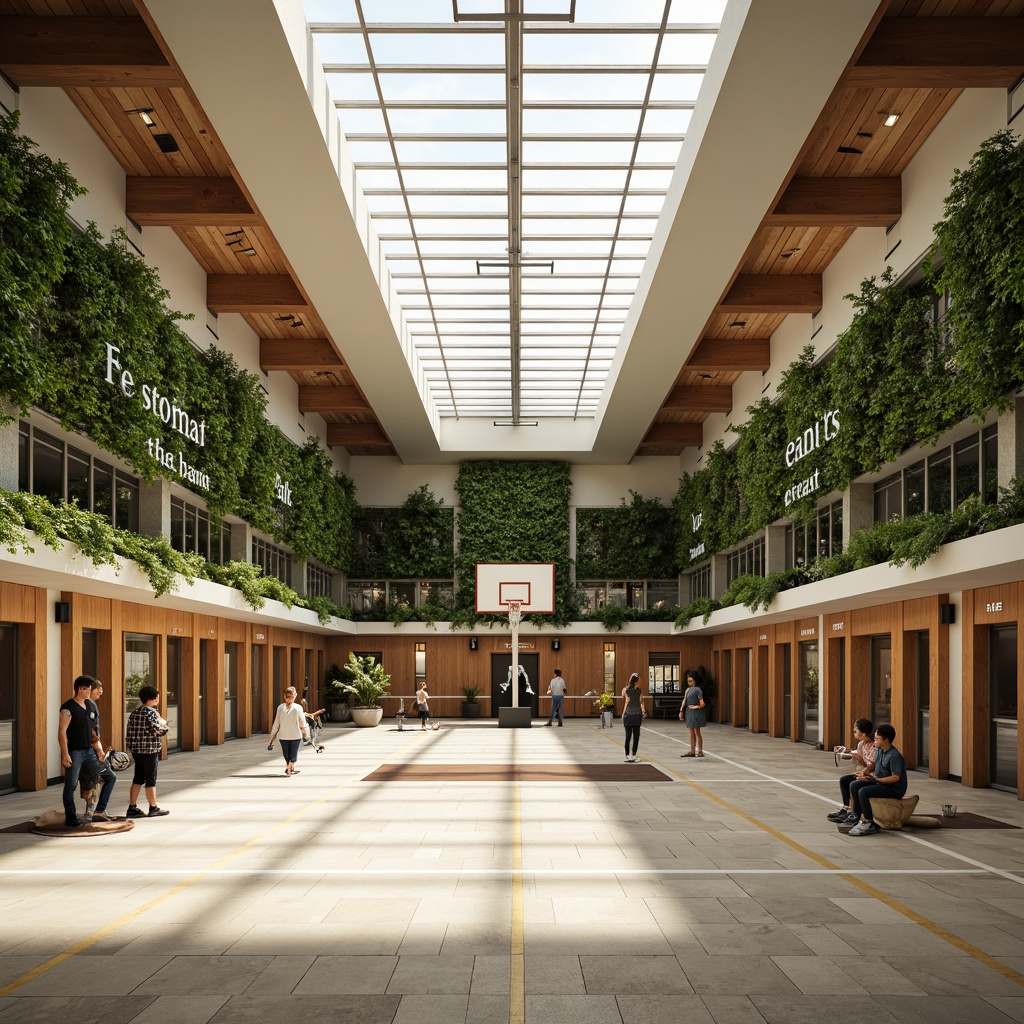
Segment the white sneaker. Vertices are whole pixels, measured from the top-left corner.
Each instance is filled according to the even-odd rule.
[[[869,831],[869,823],[862,820],[852,827],[847,835],[857,836],[866,835]]]

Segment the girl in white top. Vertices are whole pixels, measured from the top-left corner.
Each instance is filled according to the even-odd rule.
[[[427,731],[427,722],[430,716],[428,702],[427,684],[424,680],[415,694],[416,706],[416,710],[421,721],[421,731]]]
[[[272,750],[275,738],[280,738],[282,754],[286,763],[285,775],[289,777],[299,772],[295,765],[301,740],[309,741],[309,732],[305,712],[297,700],[297,691],[293,686],[284,691],[282,704],[278,706],[269,739],[268,750]]]

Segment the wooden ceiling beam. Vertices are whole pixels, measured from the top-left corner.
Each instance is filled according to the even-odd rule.
[[[744,313],[813,313],[820,309],[822,304],[822,275],[788,275],[740,274],[716,308],[716,312]]]
[[[311,313],[311,308],[290,275],[235,274],[231,275],[207,275],[207,307],[215,313]]]
[[[298,338],[294,340],[289,339],[261,338],[259,344],[259,357],[261,369],[268,371],[316,372],[343,368],[345,364],[342,358],[329,340]]]
[[[686,365],[690,369],[719,372],[759,370],[767,370],[770,366],[770,341],[758,339],[741,340],[705,338],[697,346]]]
[[[902,213],[902,191],[900,178],[824,178],[801,177],[793,179],[764,222],[766,226],[857,227],[888,227],[899,219]]]
[[[390,442],[379,426],[375,423],[344,424],[327,423],[327,445],[332,446],[368,446],[385,445],[390,446]]]
[[[178,72],[168,61],[142,19],[134,16],[1,16],[0,21],[0,68],[18,87],[169,87],[182,85]]]
[[[656,423],[649,429],[640,446],[648,445],[698,447],[703,444],[703,425],[699,423]]]
[[[298,408],[303,413],[310,412],[314,413],[353,412],[369,413],[371,408],[355,386],[311,386],[301,385],[298,390]]]
[[[673,388],[666,399],[662,407],[664,411],[704,413],[732,411],[732,385],[681,385]]]
[[[926,88],[1011,87],[1024,71],[1024,19],[1013,17],[977,17],[959,18],[925,17],[901,18],[883,18],[846,78],[846,84],[859,88]]]
[[[127,176],[126,181],[126,214],[140,225],[179,227],[199,226],[244,227],[262,224],[262,218],[252,207],[242,190],[232,178],[193,177],[147,177]]]

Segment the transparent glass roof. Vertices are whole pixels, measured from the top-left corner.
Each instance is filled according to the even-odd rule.
[[[726,0],[511,0],[302,0],[403,313],[404,325],[431,401],[440,415],[529,419],[595,415],[704,75]]]

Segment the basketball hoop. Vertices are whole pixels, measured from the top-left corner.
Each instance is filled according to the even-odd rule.
[[[511,600],[507,602],[508,616],[510,627],[517,628],[521,622],[522,614],[522,602],[515,600]]]

